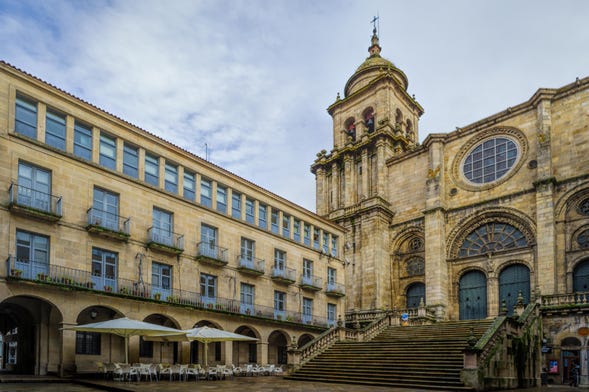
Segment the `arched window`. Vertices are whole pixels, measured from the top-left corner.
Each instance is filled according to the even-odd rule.
[[[402,112],[398,109],[396,109],[395,119],[395,123],[400,125],[403,121],[403,117]]]
[[[580,202],[577,208],[577,211],[582,215],[584,215],[589,216],[589,198],[586,198]]]
[[[460,278],[459,285],[459,316],[460,320],[478,319],[486,318],[487,314],[487,280],[485,274],[480,271],[469,271]]]
[[[521,292],[524,304],[528,304],[530,297],[530,273],[527,266],[520,264],[516,264],[507,267],[500,272],[499,279],[499,302],[501,307],[504,301],[507,308],[507,314],[512,316],[514,307],[516,304],[519,293]]]
[[[353,118],[349,118],[351,119],[346,120],[345,127],[345,131],[348,139],[351,137],[352,142],[356,140],[356,130],[355,121]]]
[[[586,249],[584,248],[589,248],[589,229],[582,231],[577,237],[577,242],[581,248]]]
[[[464,240],[460,248],[459,257],[465,257],[488,254],[510,249],[515,249],[525,247],[528,245],[525,237],[522,232],[513,226],[505,223],[496,222],[492,222],[483,225],[471,232]]]
[[[368,133],[370,133],[374,132],[374,114],[373,110],[370,108],[365,111],[364,116],[365,123],[367,127],[368,131]]]
[[[589,292],[589,260],[584,260],[578,264],[574,269],[573,274],[573,292]]]
[[[408,286],[406,293],[406,300],[407,298],[406,307],[409,308],[417,308],[423,298],[424,305],[426,303],[425,292],[425,285],[419,281],[418,283],[414,283]]]

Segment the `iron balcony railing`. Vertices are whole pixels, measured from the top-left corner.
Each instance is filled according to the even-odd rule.
[[[116,276],[95,275],[89,271],[74,269],[32,260],[18,260],[13,256],[9,256],[6,261],[6,277],[10,279],[32,281],[45,284],[88,290],[124,297],[131,297],[140,299],[164,302],[205,310],[238,314],[274,320],[312,325],[325,328],[332,322],[325,317],[310,315],[288,310],[276,312],[273,307],[256,304],[249,304],[241,303],[240,300],[220,297],[208,297],[196,292],[163,287],[144,282],[120,278]]]
[[[281,268],[273,267],[272,272],[272,279],[276,279],[294,283],[296,280],[296,270],[290,268],[284,267],[286,268]]]
[[[322,286],[322,281],[321,277],[313,276],[315,275],[310,275],[302,274],[301,277],[301,285],[305,287],[321,290]]]
[[[199,242],[197,245],[197,257],[205,257],[217,260],[226,264],[228,261],[228,249],[220,247],[210,242]]]
[[[170,231],[156,227],[150,227],[148,230],[148,236],[150,243],[154,243],[160,245],[171,248],[174,248],[180,250],[184,249],[183,241],[184,243],[184,236],[180,234],[174,233]]]
[[[88,225],[92,226],[96,226],[112,231],[122,233],[128,235],[130,234],[130,218],[125,218],[118,215],[92,207],[87,210],[87,221]]]
[[[334,282],[328,282],[326,286],[326,294],[328,294],[341,295],[341,296],[345,295],[345,287],[343,284]]]
[[[30,208],[39,211],[57,216],[62,216],[62,197],[53,195],[31,188],[26,187],[13,183],[9,186],[10,204],[13,205]]]
[[[265,270],[265,261],[261,259],[256,258],[243,255],[237,256],[238,264],[238,268],[241,270],[249,271],[260,274],[264,274]]]

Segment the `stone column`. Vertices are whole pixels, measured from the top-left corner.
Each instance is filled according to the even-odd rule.
[[[224,345],[224,351],[225,365],[228,365],[233,364],[233,346],[234,342],[225,342]]]
[[[264,365],[268,363],[268,343],[264,342],[258,342],[257,345],[257,361],[260,365]]]
[[[385,144],[384,140],[380,139],[376,142],[377,154],[377,165],[376,163],[377,170],[377,194],[382,197],[385,197],[386,172],[385,170],[386,166],[385,159]]]
[[[324,215],[328,212],[326,199],[325,196],[325,173],[324,168],[321,166],[317,168],[315,176],[316,176],[316,209],[318,215]]]
[[[66,119],[66,151],[69,153],[73,154],[74,148],[74,126],[75,120],[73,116],[67,114]]]
[[[551,106],[549,98],[538,102],[537,111],[537,178],[534,184],[536,188],[536,210],[537,244],[537,259],[538,271],[542,271],[538,276],[538,285],[542,293],[546,295],[554,294],[556,289],[556,254],[555,237],[556,239],[554,212],[554,190],[555,180],[552,170],[551,143]]]
[[[361,154],[362,173],[361,182],[362,180],[361,187],[361,191],[359,197],[359,201],[360,201],[369,197],[369,187],[368,187],[370,175],[370,170],[368,156],[368,149],[364,148]]]
[[[355,198],[353,196],[356,188],[354,186],[353,178],[354,168],[353,170],[354,163],[352,155],[346,155],[344,158],[344,163],[345,177],[344,181],[345,185],[344,198],[344,207],[347,207],[351,205],[355,202]]]
[[[333,162],[331,171],[332,173],[332,182],[330,185],[331,197],[333,198],[329,209],[330,212],[339,208],[341,203],[340,204],[340,200],[339,189],[340,189],[339,166],[337,162]]]
[[[62,323],[58,326],[61,333],[61,342],[60,359],[58,367],[58,373],[60,377],[68,376],[74,374],[76,371],[75,355],[76,337],[76,331],[61,329],[62,328],[77,325],[74,323]]]

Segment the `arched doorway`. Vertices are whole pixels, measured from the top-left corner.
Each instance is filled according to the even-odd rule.
[[[485,275],[482,271],[468,271],[460,278],[459,285],[459,318],[462,320],[487,318],[487,280]]]
[[[521,292],[524,304],[528,304],[530,297],[530,272],[527,266],[520,264],[515,264],[507,267],[502,270],[499,276],[499,300],[500,306],[503,306],[503,300],[507,308],[507,314],[512,315],[516,304],[519,293]]]
[[[171,342],[167,343],[161,342],[147,341],[140,337],[139,340],[139,354],[140,362],[178,363],[180,356],[178,350],[179,346],[179,342]],[[167,316],[160,314],[151,314],[144,319],[143,321],[172,328],[178,329],[178,325]]]
[[[570,383],[574,375],[574,370],[577,366],[577,372],[581,363],[580,358],[581,342],[577,338],[573,337],[567,337],[561,341],[561,351],[562,371],[563,369],[562,378],[562,383]]]
[[[302,347],[314,339],[314,338],[312,335],[308,334],[304,334],[300,336],[297,342],[297,347],[300,348]]]
[[[233,344],[233,358],[234,362],[237,362],[238,366],[242,364],[253,364],[258,363],[258,357],[257,346],[258,346],[256,342],[242,341],[234,341]],[[235,330],[235,334],[236,333],[254,338],[259,338],[252,328],[245,326],[241,326]]]
[[[207,364],[220,363],[223,361],[223,345],[226,343],[217,342],[208,343],[207,352]],[[204,348],[204,343],[195,340],[190,343],[190,363],[205,363],[204,356],[205,351]],[[222,329],[219,325],[207,320],[202,320],[194,325],[194,328],[207,326],[211,328]]]
[[[68,370],[73,370],[73,362],[64,367],[61,351],[53,348],[62,346],[62,336],[59,330],[63,320],[61,312],[52,304],[39,298],[24,296],[16,296],[5,299],[0,305],[0,331],[3,356],[0,365],[0,369],[5,372],[9,372],[17,374],[27,374],[44,375],[51,371],[57,373],[61,368]]]
[[[283,365],[287,364],[288,336],[284,333],[280,331],[273,331],[270,335],[268,339],[268,363],[270,364]]]
[[[406,291],[406,305],[407,309],[419,307],[422,298],[425,305],[425,284],[420,282],[409,285]]]
[[[579,263],[578,263],[573,272],[573,293],[582,292],[589,292],[589,260],[585,260]]]

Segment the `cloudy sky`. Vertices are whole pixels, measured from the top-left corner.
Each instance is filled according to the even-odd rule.
[[[589,75],[589,1],[498,0],[492,1],[456,0],[384,1],[360,0],[148,0],[104,1],[0,0],[0,58],[97,106],[205,158],[206,143],[211,161],[309,209],[315,210],[314,178],[308,169],[318,151],[331,148],[332,123],[326,109],[366,57],[372,31],[371,18],[378,13],[382,54],[403,70],[409,78],[409,90],[426,110],[420,121],[420,141],[431,132],[447,132],[527,100],[539,87],[559,87]]]

